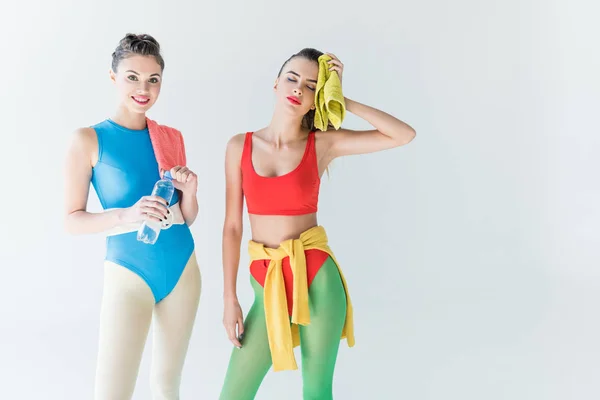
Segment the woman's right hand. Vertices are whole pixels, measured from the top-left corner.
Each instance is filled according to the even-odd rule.
[[[122,222],[129,223],[152,220],[150,221],[161,222],[167,219],[167,214],[171,212],[167,208],[168,204],[165,199],[159,196],[144,196],[132,206],[124,209],[121,215]]]
[[[225,302],[223,323],[229,339],[237,348],[242,348],[241,342],[244,335],[243,316],[242,309],[236,297],[235,299]]]

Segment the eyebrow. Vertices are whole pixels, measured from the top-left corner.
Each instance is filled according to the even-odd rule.
[[[130,70],[125,71],[128,72],[134,73],[134,74],[139,76],[139,73],[135,72],[137,71]],[[160,74],[156,73],[153,74],[149,76],[152,76],[150,77],[155,76],[159,76],[160,78]]]
[[[292,74],[298,77],[299,77],[301,76],[297,73],[291,70],[287,72],[291,74]],[[311,79],[307,79],[307,81],[311,82],[316,84],[318,82],[315,80]]]

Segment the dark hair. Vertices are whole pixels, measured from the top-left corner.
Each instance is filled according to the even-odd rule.
[[[317,63],[320,56],[324,54],[324,53],[320,51],[313,48],[305,48],[293,55],[287,60],[283,64],[278,74],[278,78],[283,71],[284,68],[292,59],[300,57],[308,60]],[[315,110],[309,110],[303,118],[302,122],[302,126],[311,131],[315,129],[314,122]]]
[[[138,34],[128,33],[120,41],[118,46],[112,54],[112,70],[116,72],[119,64],[122,60],[135,55],[148,56],[154,56],[162,71],[164,69],[164,60],[160,52],[160,44],[151,35],[145,34]]]

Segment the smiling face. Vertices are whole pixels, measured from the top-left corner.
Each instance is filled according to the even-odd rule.
[[[149,56],[133,55],[120,61],[116,71],[111,70],[110,75],[111,79],[115,84],[118,94],[118,98],[121,105],[133,113],[144,113],[148,111],[157,100],[160,92],[162,80],[162,69],[154,56]]]
[[[275,84],[275,89],[277,101],[281,108],[299,116],[304,116],[312,109],[314,109],[316,84],[318,75],[318,63],[303,57],[294,57],[284,66]]]

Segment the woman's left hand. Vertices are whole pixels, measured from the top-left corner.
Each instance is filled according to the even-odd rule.
[[[188,168],[184,166],[176,166],[171,169],[170,173],[173,179],[173,183],[176,189],[180,190],[184,193],[196,193],[197,189],[197,175]]]
[[[336,71],[338,74],[341,83],[344,65],[343,64],[334,54],[330,53],[325,54],[329,55],[332,59],[327,62],[330,66],[330,71]]]

